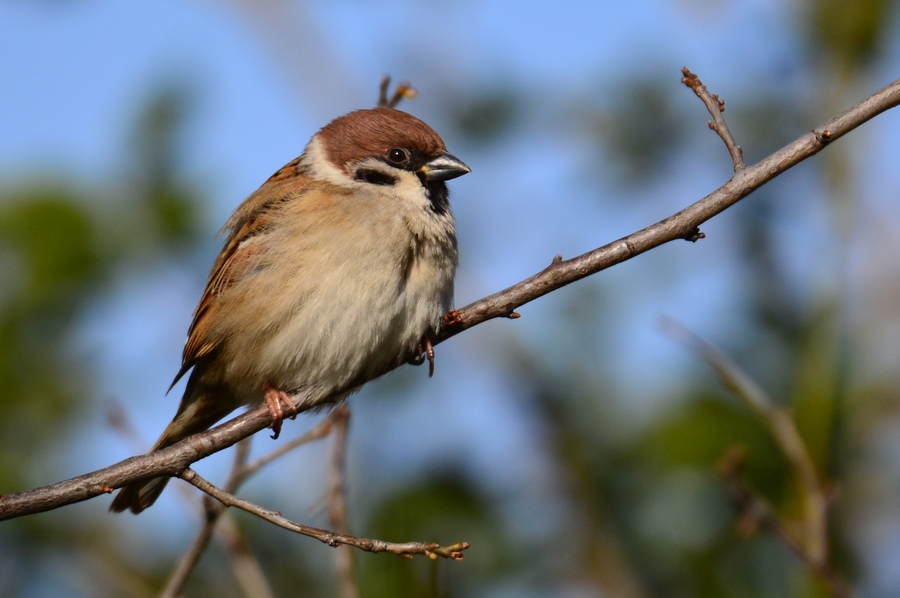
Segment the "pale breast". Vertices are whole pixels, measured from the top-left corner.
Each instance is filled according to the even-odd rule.
[[[306,390],[310,405],[319,402],[339,388],[373,377],[394,363],[411,355],[424,334],[437,327],[443,314],[451,307],[457,254],[452,215],[436,216],[417,207],[385,210],[384,197],[364,197],[351,193],[325,194],[310,191],[284,205],[279,224],[253,241],[265,248],[253,255],[257,262],[252,272],[221,298],[224,307],[236,297],[251,304],[249,310],[255,317],[223,321],[228,339],[225,348],[235,357],[227,377],[247,394],[247,402],[257,401],[263,383],[290,390]],[[242,350],[235,350],[238,342],[246,344]]]

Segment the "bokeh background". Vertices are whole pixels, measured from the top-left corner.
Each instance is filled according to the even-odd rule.
[[[556,253],[570,258],[649,224],[703,196],[729,178],[731,163],[700,102],[678,80],[686,64],[727,101],[726,117],[752,163],[898,77],[900,73],[900,25],[894,0],[708,0],[604,2],[214,1],[8,0],[0,3],[0,493],[22,490],[94,470],[145,450],[174,413],[183,386],[164,394],[179,364],[184,334],[220,242],[213,235],[240,201],[301,149],[318,128],[341,113],[374,104],[382,74],[413,82],[420,96],[402,107],[430,123],[474,172],[451,183],[462,253],[456,295],[459,307],[545,268]],[[766,430],[699,359],[660,331],[660,317],[670,316],[727,352],[776,402],[791,409],[822,477],[833,491],[832,542],[837,568],[864,597],[900,594],[900,112],[889,111],[705,225],[706,240],[670,244],[523,307],[521,320],[488,322],[438,347],[436,375],[406,366],[353,397],[348,469],[351,531],[390,540],[471,541],[463,563],[357,553],[356,574],[362,596],[778,597],[827,595],[805,568],[770,533],[741,537],[715,465],[730,445],[747,449],[747,477],[787,518],[798,515],[796,484]],[[176,481],[155,507],[138,517],[110,515],[106,497],[0,525],[0,596],[153,596],[200,525],[197,494]],[[238,513],[234,518],[276,595],[333,596],[332,549]],[[294,452],[248,482],[242,494],[299,521],[326,527],[327,441]],[[214,543],[185,589],[189,595],[242,596],[226,547]],[[227,452],[196,465],[212,481],[223,481],[232,457]],[[287,423],[281,443],[312,425],[320,415]],[[255,455],[279,446],[261,434],[253,440]]]

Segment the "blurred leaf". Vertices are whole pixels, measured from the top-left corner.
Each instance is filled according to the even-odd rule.
[[[503,88],[485,91],[474,96],[468,96],[451,104],[456,125],[460,132],[478,142],[484,143],[495,139],[510,130],[517,122],[522,109],[519,94],[512,90]]]
[[[26,465],[37,447],[46,439],[55,436],[55,430],[71,411],[78,375],[67,367],[60,341],[75,317],[83,301],[98,281],[103,270],[102,254],[97,249],[96,232],[81,201],[72,193],[61,190],[32,190],[6,198],[0,206],[0,252],[5,266],[0,272],[0,283],[9,293],[0,304],[0,447],[0,481],[4,488],[22,487],[30,479]]]
[[[673,95],[677,91],[676,80],[669,76],[646,75],[642,77],[620,82],[611,93],[602,94],[610,100],[595,103],[583,110],[586,130],[602,149],[602,157],[597,158],[599,164],[616,167],[620,184],[634,185],[648,182],[664,175],[673,153],[685,138],[685,119]],[[600,111],[595,106],[604,106]]]
[[[813,42],[818,50],[830,54],[835,62],[845,66],[845,70],[856,69],[873,58],[894,20],[897,3],[892,0],[808,0],[807,8],[809,16],[808,24]]]
[[[192,241],[197,229],[197,196],[178,177],[176,142],[185,117],[176,100],[166,99],[151,107],[134,145],[138,164],[130,178],[111,183],[125,190],[112,201],[106,187],[78,191],[75,183],[63,180],[52,187],[40,182],[2,193],[0,204],[0,493],[48,482],[46,475],[58,463],[56,458],[72,422],[78,421],[78,409],[92,405],[92,369],[81,362],[73,350],[73,335],[87,301],[103,293],[110,276],[124,263],[168,250],[173,241]],[[31,578],[28,589],[54,559],[63,559],[71,569],[44,582],[57,588],[88,584],[97,566],[126,570],[114,561],[121,556],[103,550],[103,531],[70,515],[75,507],[6,524],[0,547],[15,546],[15,570]],[[155,577],[158,583],[161,571],[142,573],[126,572],[142,587]],[[122,595],[122,592],[103,590],[108,595]],[[8,588],[0,582],[0,594]],[[145,571],[153,566],[141,563]]]
[[[485,501],[465,479],[451,472],[437,471],[428,479],[388,497],[375,507],[366,529],[369,537],[401,542],[413,540],[446,544],[465,540],[472,544],[463,561],[453,562],[441,560],[433,561],[418,557],[409,560],[390,555],[362,555],[358,560],[360,593],[363,598],[471,595],[473,588],[460,581],[477,579],[479,575],[496,575],[509,568],[513,559],[503,528],[496,524]]]
[[[2,284],[16,288],[16,310],[33,313],[49,307],[70,307],[78,292],[97,280],[102,262],[89,216],[82,201],[64,190],[36,190],[6,199],[0,208],[0,244],[7,259],[18,265],[0,272]]]
[[[162,182],[170,180],[176,170],[181,157],[179,152],[180,132],[190,109],[192,97],[191,87],[187,83],[169,82],[157,90],[145,103],[138,118],[132,137],[131,145],[137,157],[137,165],[148,187],[152,188]]]
[[[789,471],[770,434],[754,416],[733,398],[729,400],[701,394],[683,406],[669,417],[663,419],[646,433],[633,447],[658,467],[667,468],[689,465],[712,471],[729,447],[738,446],[746,448],[749,454],[745,470],[746,475],[761,491],[772,499],[784,493]]]
[[[199,222],[197,206],[195,195],[175,186],[160,188],[149,198],[150,208],[157,226],[160,241],[165,243],[193,241],[199,231]]]
[[[819,307],[809,320],[805,333],[797,348],[798,354],[794,393],[792,404],[795,417],[813,460],[823,473],[827,471],[832,451],[831,444],[837,398],[842,370],[837,339],[838,314],[834,304],[826,304]]]
[[[166,83],[147,101],[140,114],[130,143],[134,156],[134,164],[132,168],[133,188],[138,199],[148,207],[150,219],[141,221],[138,225],[150,229],[153,238],[163,242],[190,241],[198,233],[197,196],[182,179],[181,150],[183,128],[194,104],[194,87],[188,82],[175,82]]]
[[[756,89],[754,95],[747,97],[735,98],[736,101],[727,101],[725,117],[735,138],[742,147],[746,164],[752,164],[787,144],[806,132],[809,128],[809,117],[801,105],[794,99],[780,94],[778,90]],[[723,145],[721,151],[726,151]]]

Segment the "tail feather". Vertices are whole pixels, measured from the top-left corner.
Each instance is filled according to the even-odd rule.
[[[195,393],[190,380],[186,392],[175,418],[167,427],[152,448],[150,453],[165,448],[189,436],[203,431],[209,428],[236,408],[225,393],[207,392]],[[158,498],[169,481],[170,477],[158,477],[133,483],[123,487],[115,497],[110,506],[110,511],[117,512],[130,511],[137,514],[150,507]]]
[[[129,509],[133,514],[138,514],[153,504],[161,494],[168,482],[170,478],[166,477],[159,477],[129,485],[122,488],[116,496],[110,506],[110,511],[115,512],[122,512]]]

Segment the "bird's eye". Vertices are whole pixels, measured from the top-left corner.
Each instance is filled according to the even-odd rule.
[[[392,164],[399,165],[407,162],[410,156],[409,151],[403,148],[393,148],[387,151],[387,158]]]

